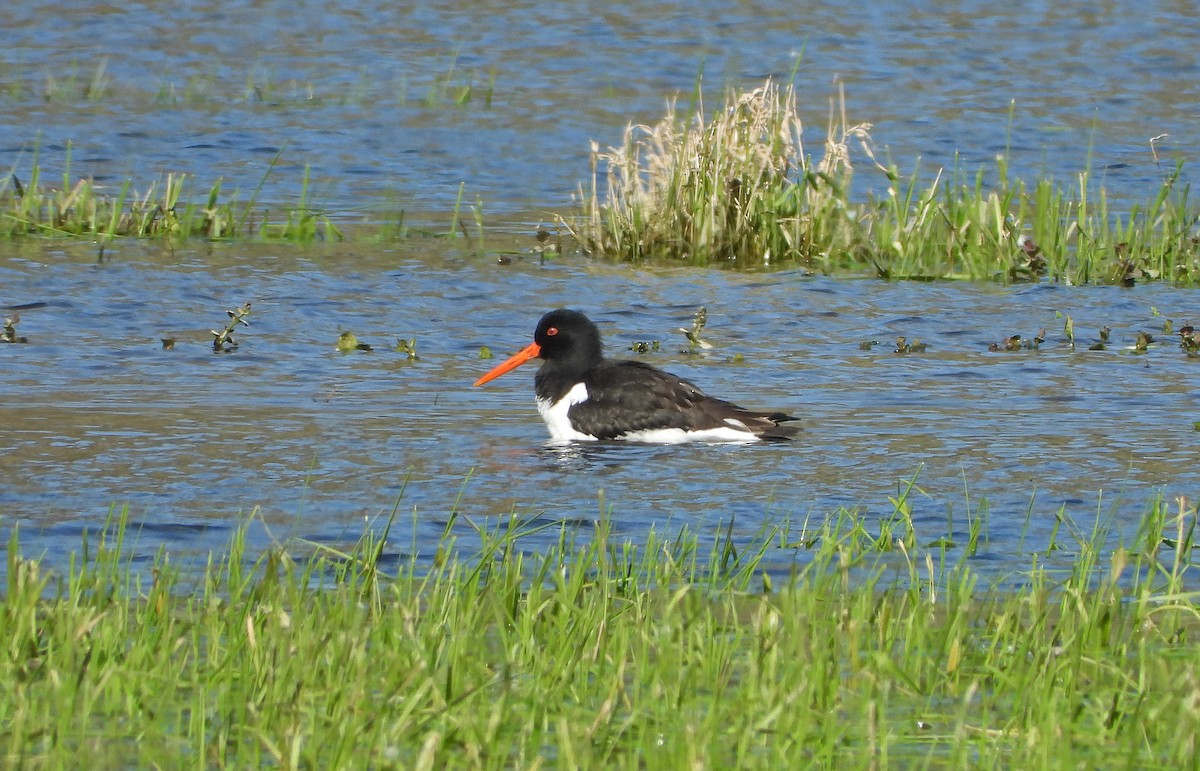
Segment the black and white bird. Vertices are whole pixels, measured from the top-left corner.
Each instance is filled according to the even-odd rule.
[[[705,394],[692,383],[641,362],[609,360],[603,357],[601,336],[595,324],[579,311],[560,309],[546,314],[539,322],[531,344],[478,379],[474,385],[480,386],[538,357],[545,361],[535,377],[536,403],[554,442],[615,439],[668,444],[688,442],[741,442],[790,439],[801,429],[781,424],[798,419],[783,412],[765,412],[747,409]]]

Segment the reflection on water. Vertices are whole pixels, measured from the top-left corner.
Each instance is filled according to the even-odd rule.
[[[126,505],[138,554],[151,555],[164,544],[182,555],[224,549],[233,527],[253,514],[252,548],[293,537],[343,545],[398,511],[398,551],[434,544],[457,511],[455,530],[468,544],[475,530],[515,514],[574,526],[610,512],[616,535],[634,539],[688,525],[709,539],[732,520],[736,537],[748,538],[766,523],[819,521],[839,506],[856,507],[875,521],[894,512],[888,498],[906,490],[919,537],[928,543],[947,533],[964,543],[969,517],[986,511],[987,540],[978,564],[1001,573],[1023,566],[1029,549],[1044,548],[1062,513],[1086,531],[1097,516],[1115,515],[1118,529],[1132,527],[1154,494],[1195,496],[1200,477],[1195,438],[1197,366],[1162,329],[1168,317],[1178,327],[1195,313],[1197,292],[1164,287],[1100,288],[925,285],[683,270],[632,270],[577,261],[500,265],[456,253],[451,242],[421,242],[386,252],[373,247],[209,246],[203,254],[146,244],[121,244],[110,261],[97,264],[85,244],[25,243],[1,255],[3,304],[47,302],[20,315],[28,345],[0,345],[0,451],[4,460],[0,522],[19,525],[30,553],[64,554]],[[550,447],[532,398],[532,372],[480,390],[469,385],[493,363],[478,358],[484,344],[500,356],[524,346],[544,309],[577,305],[600,323],[611,355],[630,355],[631,341],[660,340],[660,351],[640,357],[747,406],[780,408],[802,416],[804,430],[795,443],[663,446],[610,443]],[[236,354],[213,354],[209,330],[246,299],[255,308]],[[700,304],[708,307],[707,338],[717,346],[702,356],[686,355],[680,333]],[[987,344],[1016,333],[1029,337],[1047,328],[1041,350],[989,354]],[[372,352],[338,353],[334,342],[347,329],[376,347]],[[928,343],[924,354],[895,354],[891,344],[898,335]],[[1161,338],[1144,356],[1126,349],[1141,330]],[[391,349],[399,337],[417,339],[418,361]],[[1105,324],[1114,330],[1108,350],[1086,350]],[[1079,344],[1070,349],[1059,313],[1072,315]],[[529,549],[557,540],[553,527],[530,540]],[[782,566],[797,557],[784,552],[771,558]]]

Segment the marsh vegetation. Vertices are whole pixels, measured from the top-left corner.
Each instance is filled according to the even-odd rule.
[[[1169,290],[1200,283],[1197,216],[1182,164],[1146,138],[1155,181],[1148,192],[1112,189],[1104,166],[1013,175],[1006,150],[983,166],[889,159],[867,111],[777,83],[672,104],[661,118],[630,126],[615,147],[597,141],[576,169],[553,164],[579,135],[548,136],[547,123],[603,123],[546,81],[519,85],[473,50],[461,59],[421,40],[440,59],[409,75],[345,74],[331,58],[299,76],[201,71],[145,89],[105,63],[31,79],[14,67],[0,94],[22,120],[67,115],[73,131],[111,131],[117,114],[162,170],[191,159],[193,174],[167,171],[149,184],[92,177],[90,169],[120,169],[121,141],[76,164],[70,142],[21,155],[0,181],[0,241],[15,252],[32,242],[68,245],[13,258],[1,338],[10,389],[0,408],[14,448],[2,498],[7,543],[0,614],[0,757],[10,766],[72,766],[86,754],[97,766],[336,767],[753,767],[925,765],[1194,767],[1199,762],[1194,500],[1175,495],[1195,488],[1193,363],[1200,350],[1191,295]],[[777,467],[777,457],[626,453],[558,458],[531,450],[521,428],[446,431],[492,419],[451,389],[503,345],[514,313],[579,299],[584,285],[637,357],[693,370],[726,391],[750,378],[763,397],[807,400],[808,441]],[[454,165],[499,138],[519,148],[494,172],[512,196],[527,183],[550,209],[521,222],[524,242],[499,246],[489,207]],[[357,544],[340,540],[408,466],[441,496],[468,457],[489,491],[468,515],[425,492],[411,518],[372,520]],[[412,187],[445,205],[431,225],[377,194],[404,174],[388,163],[406,151]],[[489,8],[513,26],[535,19],[529,51],[562,62],[568,49],[529,7]],[[375,199],[326,198],[327,180],[308,163],[333,159]],[[580,514],[602,481],[632,511],[623,522]],[[214,549],[205,537],[257,503],[273,509]],[[735,268],[723,284],[673,277],[662,265]],[[935,482],[899,486],[880,509],[878,487],[926,462]],[[602,25],[586,49],[641,66]],[[236,102],[235,135],[191,131]],[[427,236],[463,247],[413,256],[403,243]],[[307,535],[280,539],[251,532],[269,517]],[[300,153],[274,138],[291,132],[323,138]],[[568,179],[562,200],[548,200],[534,179]],[[97,532],[96,510],[141,495]],[[285,267],[259,268],[296,245],[311,249]],[[1120,496],[1152,487],[1170,490],[1142,505]],[[150,105],[164,126],[141,132],[138,112]],[[1084,285],[1121,287],[1101,299],[1066,290]],[[585,90],[620,96],[622,75]],[[216,150],[224,177],[202,184]],[[365,13],[354,22],[373,36],[378,21]],[[356,135],[340,129],[377,108]],[[1095,522],[1077,518],[1096,492]],[[793,22],[790,5],[766,35]],[[629,278],[612,265],[654,268]],[[491,40],[500,62],[520,58]],[[763,528],[745,535],[746,510]],[[830,282],[812,275],[888,280]],[[750,306],[754,324],[732,322]]]
[[[907,172],[877,159],[869,124],[849,121],[844,103],[833,101],[819,151],[812,153],[795,88],[768,82],[760,88],[733,94],[710,116],[701,107],[680,116],[674,108],[655,125],[629,125],[621,145],[603,150],[593,145],[592,183],[580,193],[579,220],[568,221],[588,252],[611,259],[635,261],[675,260],[697,265],[730,264],[743,267],[798,266],[828,274],[872,274],[893,279],[965,279],[1007,282],[1050,280],[1079,284],[1163,280],[1191,285],[1200,280],[1200,211],[1179,182],[1179,166],[1164,168],[1161,187],[1149,201],[1123,212],[1110,209],[1107,192],[1084,170],[1069,185],[1050,179],[1010,180],[1005,157],[999,156],[994,170],[941,169],[929,181],[919,168]],[[857,195],[854,181],[866,173],[884,180],[884,195]]]
[[[702,101],[680,114],[673,103],[664,118],[653,125],[629,125],[621,145],[603,150],[593,142],[590,183],[577,193],[578,209],[557,213],[559,237],[547,253],[548,230],[540,229],[523,250],[544,259],[562,254],[561,234],[570,234],[584,254],[615,261],[767,268],[801,268],[826,275],[873,275],[889,279],[969,279],[1009,283],[1047,280],[1075,285],[1161,281],[1190,286],[1200,283],[1200,212],[1181,181],[1182,163],[1161,166],[1161,185],[1146,202],[1117,209],[1110,204],[1108,191],[1084,169],[1072,181],[1010,179],[1005,155],[997,156],[994,169],[902,169],[877,157],[869,123],[850,121],[843,101],[831,101],[827,125],[815,141],[802,116],[795,87],[769,81],[756,89],[729,92],[723,104],[710,112]],[[219,179],[198,202],[185,175],[169,175],[140,193],[127,182],[115,191],[100,190],[89,179],[73,179],[68,168],[58,185],[45,184],[35,157],[27,183],[12,173],[0,187],[0,235],[88,236],[102,241],[119,237],[246,238],[302,243],[348,239],[385,240],[440,231],[409,228],[404,209],[374,215],[370,222],[341,220],[311,198],[307,168],[295,203],[259,201],[265,177],[247,198],[225,192]],[[466,238],[480,255],[488,253],[483,200],[466,206],[463,185],[443,235]]]
[[[380,521],[345,551],[300,541],[281,544],[258,556],[246,552],[243,527],[197,576],[183,576],[165,552],[148,569],[128,560],[126,521],[118,516],[84,540],[62,573],[24,556],[16,534],[8,544],[6,593],[1,603],[3,758],[6,765],[69,765],[86,751],[96,764],[313,767],[502,768],[550,765],[621,768],[860,766],[879,764],[1070,766],[1190,767],[1198,760],[1199,624],[1194,603],[1195,506],[1152,500],[1135,538],[1116,543],[1107,524],[1065,523],[1054,570],[1043,553],[998,585],[979,579],[968,557],[948,560],[948,541],[917,531],[901,504],[880,524],[843,509],[821,520],[775,525],[746,541],[721,528],[706,548],[695,531],[657,532],[638,545],[615,537],[604,518],[586,526],[546,525],[517,516],[475,523],[470,546],[445,533],[432,563],[415,559],[398,520]],[[555,547],[530,553],[521,542],[547,526],[558,531]],[[794,555],[788,573],[764,569],[782,552]]]

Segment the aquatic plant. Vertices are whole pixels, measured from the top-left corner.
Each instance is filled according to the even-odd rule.
[[[1180,328],[1179,332],[1181,348],[1190,356],[1195,356],[1200,355],[1200,334],[1197,334],[1196,330],[1191,324],[1186,324]]]
[[[902,354],[915,353],[924,353],[927,349],[928,345],[917,338],[910,342],[905,336],[899,336],[896,341],[894,352]]]
[[[106,242],[117,237],[214,238],[249,238],[305,243],[321,240],[339,240],[344,237],[340,229],[324,211],[310,202],[310,170],[304,170],[298,205],[276,207],[285,217],[280,223],[272,219],[270,209],[259,209],[257,197],[279,158],[272,161],[249,200],[242,202],[235,196],[225,196],[221,179],[214,182],[200,202],[191,200],[188,175],[168,173],[142,192],[134,191],[132,181],[126,180],[113,193],[86,178],[72,178],[69,151],[59,185],[43,184],[42,170],[35,156],[27,184],[14,173],[0,181],[0,237],[40,236],[65,237],[87,236],[96,239],[102,253]]]
[[[728,94],[724,104],[710,119],[701,103],[691,115],[681,119],[673,102],[660,123],[627,127],[622,145],[602,150],[593,142],[590,189],[579,191],[579,211],[565,222],[587,252],[612,259],[685,261],[695,264],[729,263],[740,266],[795,265],[826,273],[871,272],[884,278],[981,279],[1011,282],[1050,279],[1079,284],[1101,282],[1128,285],[1139,280],[1162,280],[1191,284],[1200,283],[1200,209],[1191,204],[1177,165],[1148,204],[1122,212],[1111,210],[1105,189],[1094,189],[1088,173],[1081,173],[1072,192],[1045,178],[1030,184],[1009,178],[1006,158],[997,157],[994,187],[985,187],[983,169],[968,177],[961,169],[937,170],[930,182],[918,169],[906,176],[875,159],[870,124],[849,122],[842,99],[831,111],[821,159],[806,155],[796,90],[767,81],[762,87]],[[855,196],[853,160],[878,173],[885,192]]]
[[[45,76],[40,95],[46,102],[72,102],[79,100],[90,102],[98,102],[109,97],[112,89],[112,79],[107,70],[107,59],[100,59],[90,74],[81,74],[77,66],[72,66],[63,74],[57,76],[48,72]]]
[[[730,521],[703,539],[690,530],[652,532],[638,543],[618,537],[607,518],[576,527],[516,515],[480,522],[453,512],[439,542],[422,549],[397,537],[395,513],[372,525],[349,549],[294,540],[251,554],[245,525],[191,575],[165,550],[149,566],[128,556],[137,531],[122,511],[98,533],[87,533],[61,572],[23,554],[15,527],[8,540],[0,612],[0,756],[6,766],[74,766],[84,745],[96,766],[177,766],[181,757],[219,767],[471,767],[742,768],[932,766],[1095,767],[1191,767],[1200,753],[1198,618],[1195,589],[1196,507],[1187,501],[1153,500],[1135,533],[1115,544],[1104,522],[1090,529],[1060,515],[1063,535],[1053,553],[1030,552],[1026,569],[993,586],[972,572],[972,553],[986,545],[986,509],[972,512],[960,558],[954,559],[955,523],[936,541],[919,531],[908,507],[911,482],[893,496],[893,515],[878,519],[849,510],[740,537]],[[558,530],[549,546],[531,550],[527,539]]]
[[[1089,350],[1099,351],[1106,350],[1110,340],[1111,332],[1111,328],[1106,325],[1099,329],[1098,333],[1099,337],[1098,341],[1089,346]]]
[[[1075,347],[1074,321],[1072,316],[1065,314],[1060,311],[1056,311],[1056,318],[1060,317],[1064,319],[1064,334],[1068,340],[1069,348],[1073,351]]]
[[[688,120],[680,120],[673,101],[664,119],[655,125],[629,125],[622,145],[603,152],[593,143],[591,188],[585,195],[581,190],[582,216],[576,223],[564,222],[588,251],[612,258],[635,261],[658,258],[681,259],[698,264],[721,261],[761,264],[805,259],[841,232],[833,217],[815,217],[816,211],[833,215],[851,176],[848,142],[869,140],[868,125],[830,127],[822,160],[814,164],[805,157],[795,91],[769,81],[762,87],[728,97],[726,104],[710,121],[699,108]]]
[[[694,315],[691,328],[682,327],[678,328],[688,341],[688,348],[683,351],[684,353],[695,354],[702,350],[708,350],[713,348],[712,344],[702,339],[700,335],[707,323],[707,307],[701,306]]]
[[[369,343],[361,342],[351,331],[344,331],[339,336],[335,346],[336,350],[344,353],[357,350],[366,351],[374,350]]]
[[[563,238],[561,232],[556,228],[554,233],[545,228],[539,227],[535,235],[537,246],[533,249],[543,263],[549,257],[559,256],[563,254]]]
[[[654,340],[650,341],[634,341],[630,346],[629,350],[641,354],[652,352],[658,352],[660,349],[660,344],[658,340]]]
[[[465,106],[478,96],[486,107],[491,105],[494,94],[497,71],[494,66],[485,73],[476,69],[468,71],[460,68],[458,62],[459,54],[456,50],[451,58],[445,72],[435,76],[426,91],[423,103],[426,108],[435,108],[447,104],[459,107]]]
[[[34,100],[57,104],[92,103],[144,103],[148,101],[160,106],[191,106],[224,105],[233,100],[269,108],[335,105],[360,106],[383,102],[408,104],[409,78],[403,77],[391,82],[381,82],[374,73],[363,67],[354,80],[330,82],[296,77],[292,71],[281,72],[257,62],[239,78],[220,67],[209,71],[189,70],[185,77],[177,73],[163,74],[154,88],[148,91],[142,79],[118,80],[108,70],[108,60],[100,59],[86,69],[74,63],[65,67],[55,66],[39,76],[23,70],[19,76],[5,77],[2,92],[11,99]],[[490,106],[494,97],[497,69],[462,68],[456,51],[448,62],[435,64],[441,71],[422,73],[420,80],[428,83],[421,103],[428,108],[454,107],[461,108],[473,103]]]
[[[247,302],[238,308],[226,311],[230,319],[222,330],[210,330],[214,338],[213,345],[214,353],[231,352],[237,349],[240,344],[233,338],[233,333],[239,324],[249,326],[247,318],[251,311],[251,303]]]
[[[466,183],[462,182],[459,186],[451,216],[450,229],[441,235],[452,238],[458,238],[460,233],[465,240],[471,241],[472,237],[462,216],[462,209]],[[483,202],[477,199],[475,204],[471,205],[470,209],[476,227],[475,250],[477,255],[482,255],[485,250],[483,215]]]
[[[1000,341],[989,343],[988,348],[989,352],[996,352],[1003,351],[1010,352],[1026,350],[1038,350],[1045,341],[1046,335],[1046,329],[1041,329],[1038,334],[1031,338],[1024,338],[1019,334],[1012,335]],[[1073,348],[1073,340],[1071,344]]]
[[[1086,170],[1070,181],[1012,179],[1003,154],[992,169],[914,169],[906,173],[877,159],[870,123],[849,121],[842,95],[832,102],[817,158],[806,147],[797,89],[768,81],[756,89],[729,92],[720,108],[710,115],[701,99],[686,116],[672,102],[664,119],[652,125],[629,125],[619,147],[592,146],[590,187],[579,190],[576,211],[557,218],[558,228],[589,254],[622,261],[666,261],[753,268],[791,266],[828,274],[870,274],[889,279],[964,279],[1009,282],[1051,281],[1129,285],[1147,280],[1200,285],[1200,211],[1190,200],[1180,165],[1164,172],[1161,184],[1146,203],[1117,209]],[[24,180],[13,170],[0,183],[0,237],[59,236],[94,238],[102,256],[107,242],[118,237],[239,238],[305,243],[348,239],[390,240],[418,235],[465,236],[475,254],[486,255],[482,200],[464,206],[466,183],[461,185],[446,229],[433,233],[408,226],[404,208],[373,214],[370,222],[334,214],[314,200],[311,169],[305,168],[296,202],[258,200],[278,155],[245,201],[223,179],[197,191],[188,175],[169,173],[141,190],[128,180],[111,188],[71,175],[69,150],[60,182],[45,182],[36,155]],[[428,104],[466,103],[492,91],[479,85],[480,73],[464,74],[454,59],[425,93]],[[53,88],[65,98],[96,98],[112,87],[101,64],[88,83]],[[512,254],[536,254],[542,260],[565,253],[562,237],[538,226],[534,242]],[[251,77],[246,98],[275,99],[280,87]],[[291,83],[296,98],[310,99],[304,84]],[[358,99],[371,88],[361,85],[345,98]],[[512,259],[501,251],[497,259],[504,265]]]
[[[2,330],[0,330],[0,342],[9,343],[28,343],[28,339],[24,336],[19,336],[16,331],[16,325],[20,322],[20,317],[17,313],[4,319]]]

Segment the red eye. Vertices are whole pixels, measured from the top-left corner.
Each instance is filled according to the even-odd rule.
[[[551,327],[546,330],[546,336],[554,336],[558,334],[559,330],[555,327]]]

